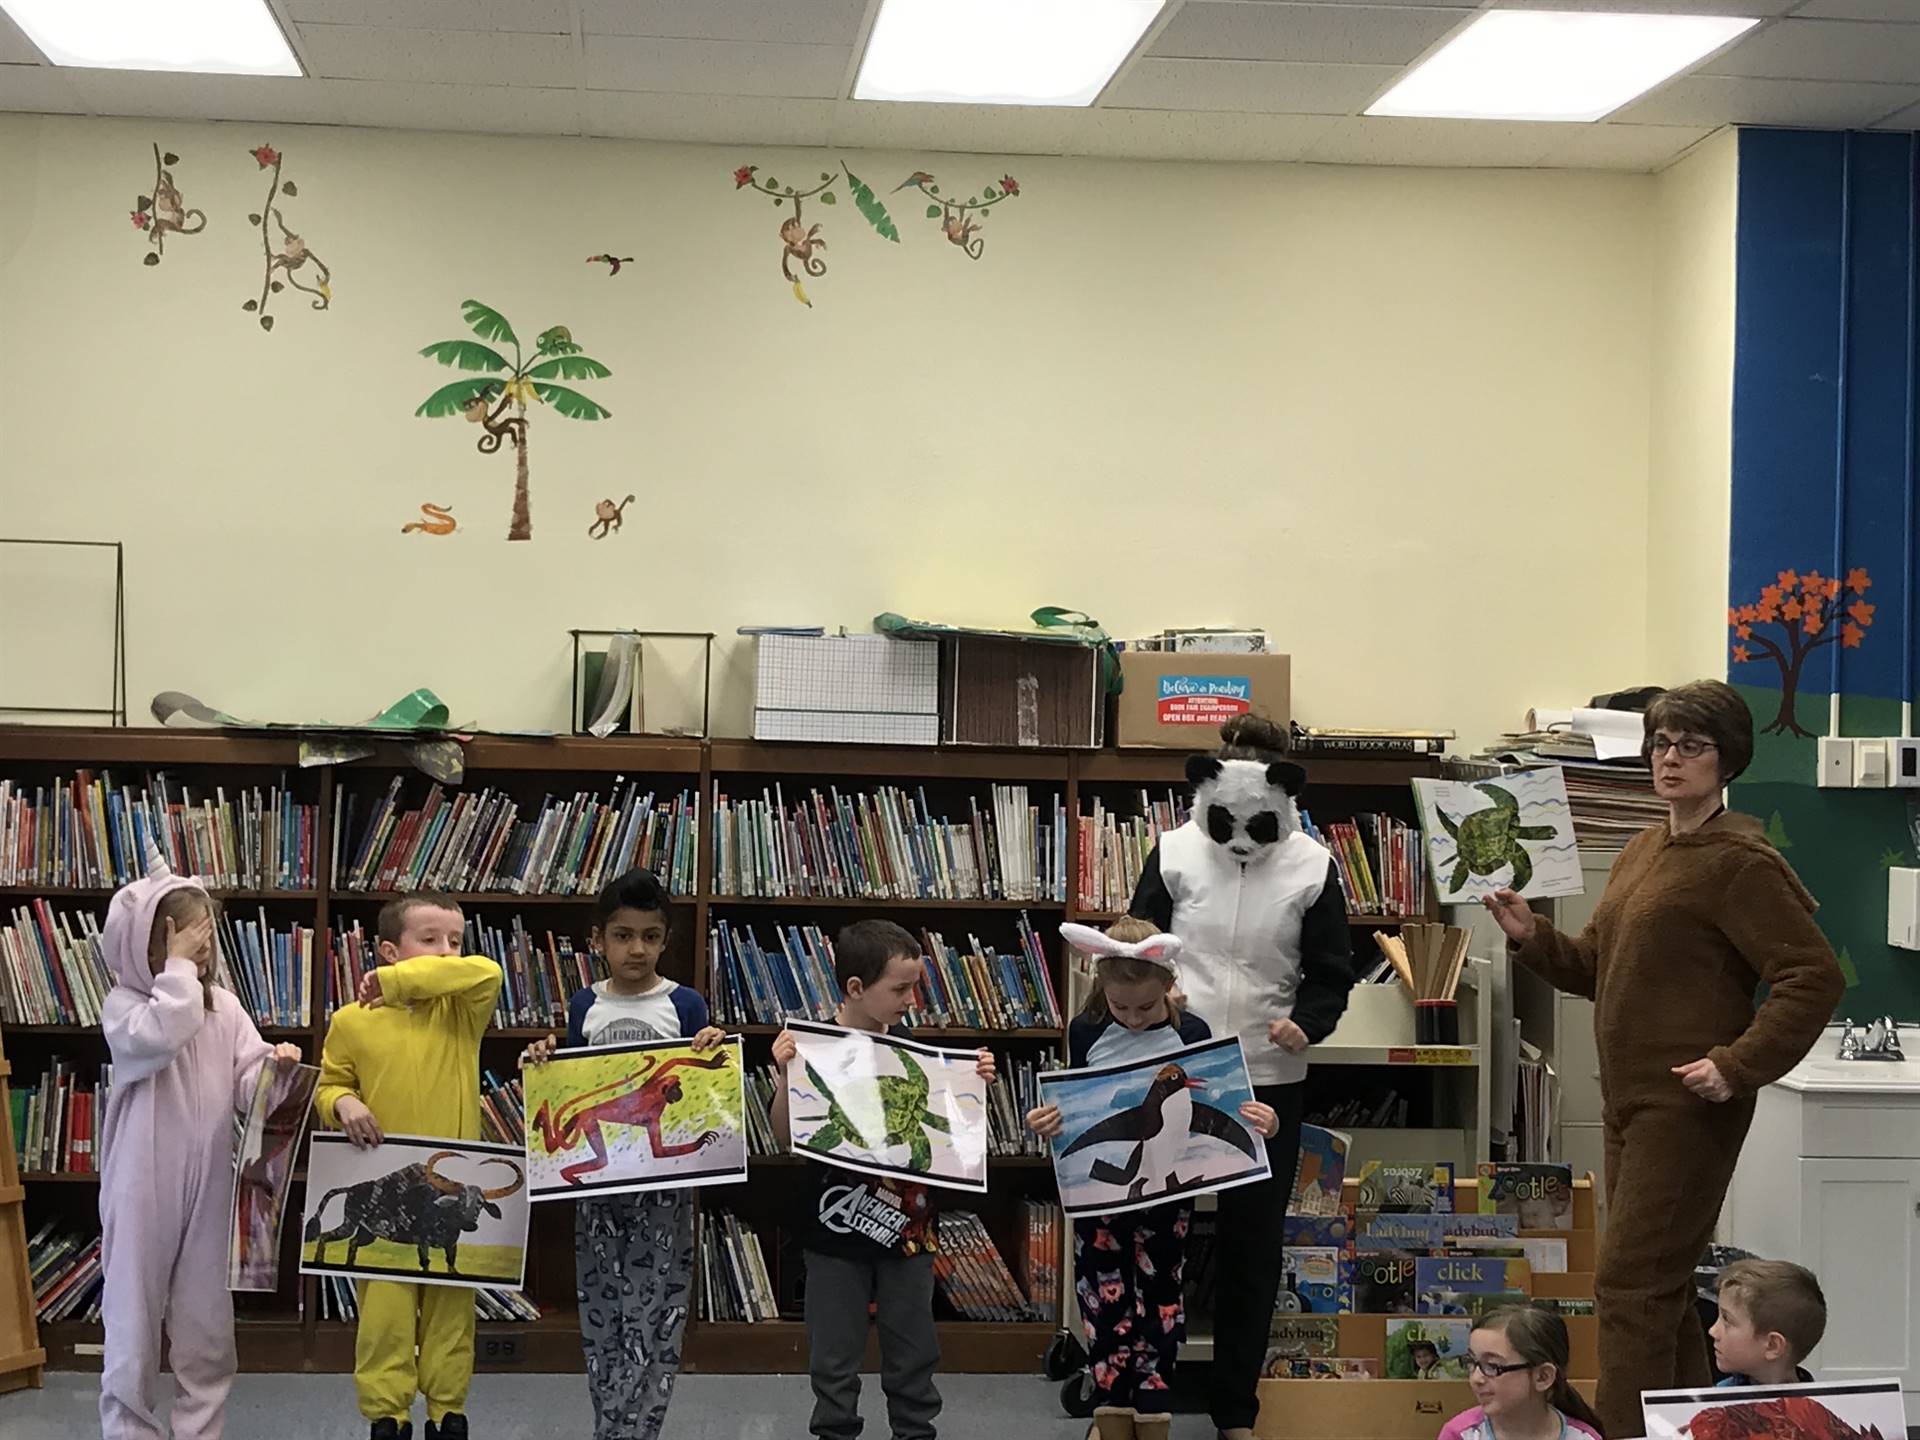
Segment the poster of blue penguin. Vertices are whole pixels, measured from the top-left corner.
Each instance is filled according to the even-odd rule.
[[[1584,885],[1563,771],[1558,765],[1505,774],[1478,782],[1413,779],[1437,897],[1442,904],[1470,902],[1507,887],[1530,899],[1582,894]]]
[[[1042,1073],[1038,1077],[1041,1103],[1059,1106],[1063,1130],[1052,1145],[1062,1207],[1071,1216],[1120,1213],[1159,1204],[1176,1197],[1214,1192],[1267,1179],[1270,1173],[1265,1146],[1239,1116],[1239,1107],[1254,1097],[1239,1039],[1229,1036],[1126,1064]]]
[[[529,1218],[524,1148],[488,1142],[387,1135],[380,1144],[360,1150],[342,1134],[322,1132],[311,1136],[300,1264],[301,1273],[398,1280],[422,1284],[519,1289],[523,1282]]]

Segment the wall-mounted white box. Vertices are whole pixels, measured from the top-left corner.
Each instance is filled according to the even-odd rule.
[[[1889,869],[1887,943],[1891,946],[1920,951],[1920,869],[1895,867]]]

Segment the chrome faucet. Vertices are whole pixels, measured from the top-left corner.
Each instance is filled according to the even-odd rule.
[[[1897,1022],[1889,1015],[1871,1022],[1864,1040],[1857,1035],[1852,1020],[1844,1020],[1838,1055],[1838,1059],[1858,1061],[1900,1062],[1905,1060],[1899,1038]]]
[[[1842,1021],[1843,1029],[1839,1042],[1837,1058],[1841,1060],[1856,1060],[1860,1058],[1861,1042],[1853,1021],[1849,1018]]]

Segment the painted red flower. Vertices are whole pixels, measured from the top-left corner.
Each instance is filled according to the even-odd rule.
[[[1743,640],[1751,638],[1752,632],[1751,626],[1743,623],[1734,627],[1736,635]]]
[[[264,144],[250,152],[254,157],[261,169],[269,168],[278,163],[281,155],[270,146]]]
[[[1005,194],[1017,196],[1020,192],[1020,187],[1017,181],[1009,175],[1004,175],[1000,186]]]
[[[1853,567],[1848,574],[1846,582],[1847,587],[1857,595],[1862,593],[1871,586],[1871,579],[1865,567]]]
[[[144,211],[136,210],[131,213],[131,220],[135,228],[144,231],[148,229],[151,219],[150,213]]]
[[[1801,601],[1796,598],[1786,601],[1781,608],[1784,617],[1789,621],[1799,620],[1804,612]]]
[[[749,165],[737,168],[732,174],[737,188],[742,188],[752,183],[757,167]]]
[[[1737,645],[1732,648],[1732,658],[1737,663],[1746,663],[1751,659],[1748,647],[1744,645]]]
[[[1791,569],[1787,569],[1777,573],[1777,580],[1779,588],[1783,590],[1790,590],[1796,587],[1799,581],[1797,573]]]
[[[1871,625],[1873,616],[1877,607],[1863,600],[1856,600],[1847,607],[1846,613],[1863,628]]]
[[[1824,622],[1818,611],[1809,609],[1805,615],[1802,627],[1805,633],[1810,636],[1818,636],[1824,627]]]

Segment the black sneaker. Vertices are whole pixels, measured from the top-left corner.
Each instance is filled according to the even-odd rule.
[[[448,1412],[438,1424],[429,1419],[426,1425],[426,1440],[468,1440],[469,1433],[467,1417],[461,1412]]]
[[[411,1440],[412,1434],[411,1420],[397,1420],[389,1418],[372,1423],[369,1440]]]

